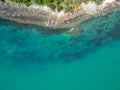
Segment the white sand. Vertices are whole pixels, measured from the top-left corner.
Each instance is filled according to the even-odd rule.
[[[98,5],[94,2],[89,2],[88,4],[82,3],[81,6],[86,13],[89,14],[94,14],[98,13],[97,10],[98,9],[102,9],[100,10],[104,9],[104,7],[108,5],[110,3],[114,2],[116,0],[104,0],[101,5]]]
[[[42,6],[33,4],[29,6],[30,9],[37,10],[42,10],[48,12],[53,12],[49,7],[45,6]]]
[[[91,14],[95,14],[97,11],[97,4],[96,6],[95,2],[89,2],[88,4],[82,3],[81,6],[86,13]]]
[[[63,15],[64,15],[64,11],[63,10],[59,12],[56,11],[55,13],[51,8],[47,7],[49,6],[45,6],[33,5],[35,4],[31,5],[30,4],[29,8],[35,10],[42,10],[50,13],[59,17]]]
[[[106,5],[107,3],[111,3],[117,0],[105,0],[104,2],[103,0],[103,5]]]
[[[117,0],[104,0],[101,6],[100,4],[99,6],[97,7],[102,9],[109,4]]]
[[[56,12],[57,17],[60,17],[64,15],[65,14],[63,10],[61,11],[57,13]]]

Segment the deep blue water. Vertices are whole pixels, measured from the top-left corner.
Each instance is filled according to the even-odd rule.
[[[25,25],[12,22],[6,20],[0,19],[0,90],[120,90],[120,39],[120,10],[115,10],[107,15],[99,17],[95,17],[89,20],[82,23],[77,23],[73,32],[69,34],[68,30],[51,31],[51,29],[44,27],[40,27],[29,25]]]

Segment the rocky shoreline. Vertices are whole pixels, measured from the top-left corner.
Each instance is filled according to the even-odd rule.
[[[34,24],[34,23],[42,25],[44,21],[55,19],[55,17],[52,17],[50,14],[50,13],[42,11],[42,10],[37,11],[33,11],[29,9],[29,8],[17,3],[18,4],[14,3],[0,3],[0,14],[1,18],[7,19],[15,21],[22,23],[25,23]]]
[[[18,3],[5,2],[1,2],[0,5],[0,17],[6,19],[14,21],[21,23],[27,24],[31,24],[40,26],[42,26],[40,25],[45,26],[57,29],[58,28],[70,28],[74,27],[74,24],[78,22],[82,22],[91,18],[95,15],[104,15],[112,11],[113,9],[118,8],[120,7],[120,2],[115,1],[115,2],[110,3],[103,8],[101,10],[101,7],[97,8],[95,12],[90,11],[93,14],[87,13],[88,11],[84,10],[84,8],[80,6],[80,8],[79,6],[76,10],[63,14],[65,15],[58,16],[54,13],[50,13],[49,11],[45,11],[41,9],[42,10],[34,9],[30,8]]]

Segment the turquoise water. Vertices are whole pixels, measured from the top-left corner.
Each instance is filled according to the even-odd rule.
[[[49,28],[26,25],[19,24],[5,20],[0,19],[0,90],[120,90],[120,33],[120,10],[115,10],[106,16],[96,17],[81,24],[76,24],[75,29],[72,33],[68,33],[68,30],[55,31],[50,31]]]

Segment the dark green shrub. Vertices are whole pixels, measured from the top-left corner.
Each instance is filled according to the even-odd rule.
[[[4,2],[6,0],[0,0],[0,2]]]
[[[63,6],[59,5],[57,7],[58,12],[62,10],[63,8]]]
[[[54,12],[56,8],[54,4],[52,4],[52,3],[47,6],[50,7]]]
[[[34,0],[34,2],[40,5],[43,5],[43,0]]]
[[[70,6],[66,6],[64,9],[65,12],[71,11],[71,7]]]

